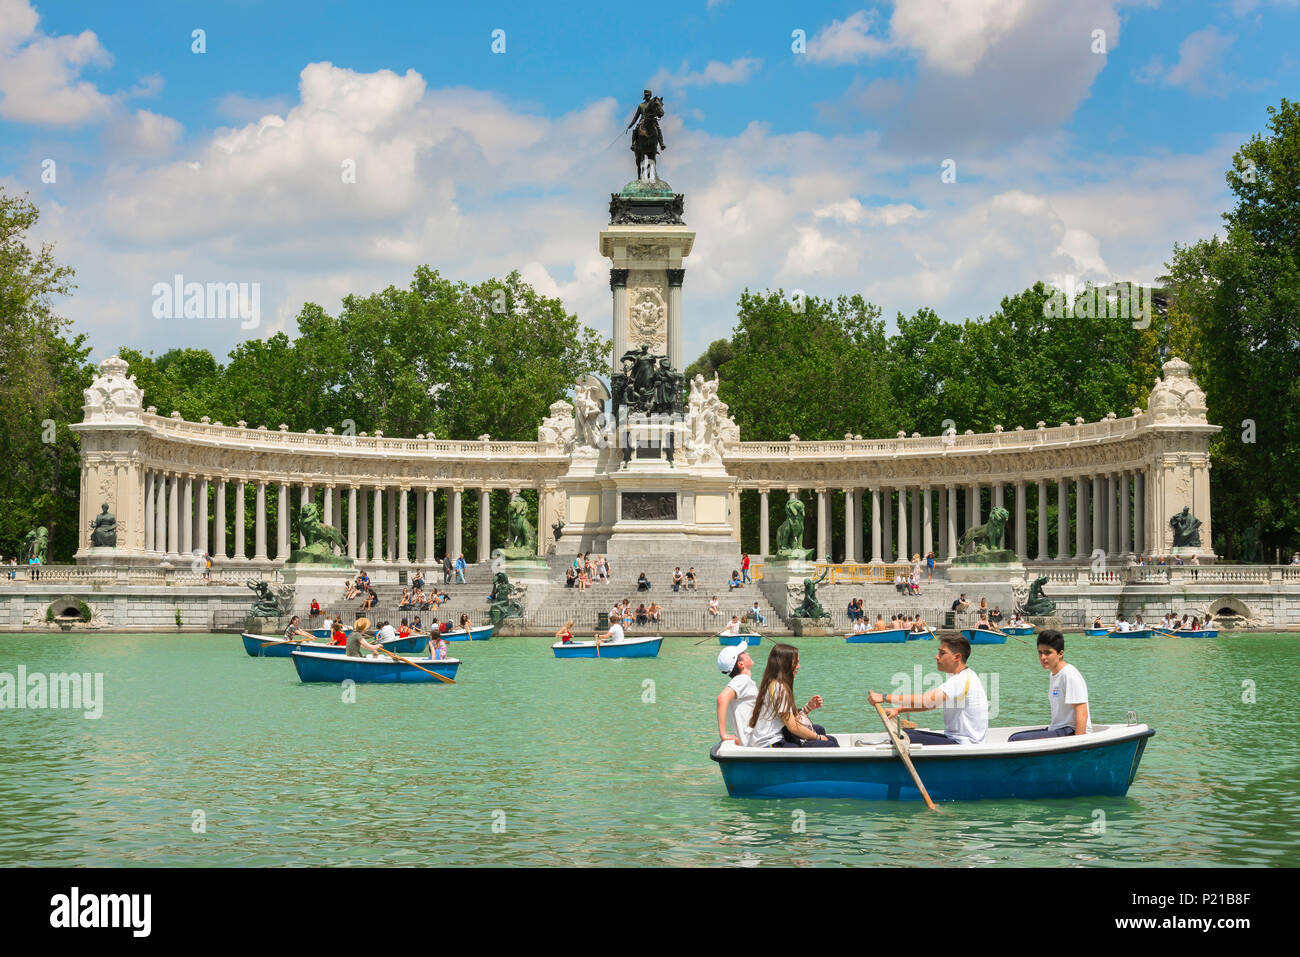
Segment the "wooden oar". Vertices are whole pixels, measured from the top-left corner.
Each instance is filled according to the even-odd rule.
[[[887,716],[881,703],[875,703],[875,707],[899,756],[903,761],[919,790],[929,809],[938,810],[924,786],[909,756],[910,741],[893,725]]]
[[[416,663],[394,653],[389,651],[381,645],[377,645],[378,650],[391,657],[397,660],[427,673],[446,683],[455,683],[452,679],[448,678],[428,669],[424,668]]]
[[[306,639],[290,639],[278,638],[268,642],[264,642],[259,646],[262,648],[270,646],[274,644],[286,643],[309,643],[307,642],[317,643],[317,640],[314,636]]]

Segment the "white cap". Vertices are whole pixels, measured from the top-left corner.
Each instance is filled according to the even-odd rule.
[[[732,646],[725,646],[718,655],[717,663],[721,672],[729,675],[735,667],[740,655],[747,650],[748,642],[743,640],[739,644]]]

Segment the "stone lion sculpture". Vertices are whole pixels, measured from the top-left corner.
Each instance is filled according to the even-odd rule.
[[[802,548],[805,508],[804,504],[797,494],[788,499],[785,507],[786,519],[777,530],[778,557],[791,559],[802,560],[807,558],[812,550]]]
[[[960,554],[971,555],[998,549],[1009,518],[1009,512],[1003,506],[995,506],[990,513],[988,523],[970,528],[958,541],[958,550]]]

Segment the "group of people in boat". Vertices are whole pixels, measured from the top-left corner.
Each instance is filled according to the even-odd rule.
[[[865,618],[860,616],[851,620],[851,633],[856,634],[866,633],[874,631],[886,631],[903,630],[913,633],[930,632],[930,627],[926,621],[919,613],[915,616],[907,615],[901,615],[894,613],[888,622],[883,618],[883,614],[878,614],[873,625],[868,625]]]
[[[722,648],[716,663],[730,681],[716,699],[719,739],[748,747],[839,747],[839,741],[809,717],[825,703],[819,694],[811,696],[803,706],[797,706],[794,685],[800,665],[798,648],[781,642],[771,648],[760,682],[755,682],[751,674],[754,663],[745,643]],[[904,713],[943,709],[943,732],[912,728],[902,730],[912,742],[928,745],[966,745],[983,743],[988,732],[988,702],[980,677],[968,666],[972,645],[960,635],[941,639],[935,658],[936,667],[948,677],[939,688],[921,693],[889,694],[867,691],[869,705],[883,704],[890,719]],[[1065,646],[1062,632],[1048,629],[1037,635],[1037,654],[1040,665],[1049,672],[1048,692],[1050,719],[1046,727],[1010,735],[1012,741],[1085,734],[1092,731],[1086,682],[1078,669],[1064,661]]]
[[[364,653],[379,654],[383,642],[415,635],[430,635],[428,656],[436,660],[446,659],[447,643],[441,634],[450,629],[450,622],[445,622],[431,632],[424,631],[418,618],[412,623],[404,617],[396,629],[386,620],[379,623],[372,633],[370,620],[364,617],[357,619],[351,630],[346,630],[342,620],[326,620],[325,627],[331,632],[328,641],[323,641],[301,627],[299,615],[291,618],[283,636],[285,641],[324,643],[345,647],[347,656],[361,657]],[[473,626],[468,615],[463,613],[458,627],[468,633]]]
[[[1100,615],[1095,615],[1091,628],[1096,629],[1105,629],[1120,633],[1145,630],[1150,626],[1161,632],[1179,632],[1200,631],[1212,627],[1212,619],[1208,614],[1203,623],[1199,616],[1184,614],[1181,619],[1171,611],[1164,614],[1158,625],[1152,626],[1146,625],[1141,615],[1136,615],[1131,623],[1124,615],[1118,615],[1112,626],[1107,626]]]

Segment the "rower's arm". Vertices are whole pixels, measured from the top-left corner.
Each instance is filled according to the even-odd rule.
[[[724,740],[728,738],[726,727],[726,719],[728,706],[732,700],[736,698],[736,694],[734,690],[728,686],[717,696],[717,712],[719,735],[720,739]]]
[[[1086,733],[1089,715],[1088,714],[1088,704],[1084,702],[1073,705],[1074,713],[1074,731],[1075,735],[1082,735]]]

